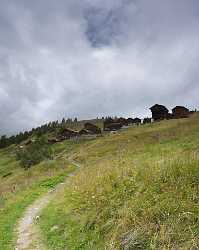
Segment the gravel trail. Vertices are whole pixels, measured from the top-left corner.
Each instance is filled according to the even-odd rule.
[[[58,192],[60,192],[63,190],[69,176],[73,176],[76,172],[75,170],[74,172],[70,174],[66,178],[66,182],[58,184],[53,190],[51,190],[46,194],[42,197],[37,200],[32,204],[28,207],[23,216],[20,220],[18,224],[16,232],[17,232],[17,241],[16,245],[15,250],[46,250],[46,248],[43,244],[39,233],[37,227],[37,222],[42,211],[56,196]],[[71,160],[70,159],[70,163],[78,168],[80,168],[80,164],[77,163]]]

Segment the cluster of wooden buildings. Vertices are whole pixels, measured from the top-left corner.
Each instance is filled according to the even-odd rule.
[[[177,106],[172,109],[172,113],[169,113],[169,111],[165,106],[158,104],[154,104],[150,109],[152,113],[152,119],[155,121],[167,119],[174,119],[187,118],[192,113],[186,107],[182,106]]]
[[[81,130],[77,131],[62,126],[57,133],[57,130],[56,130],[53,137],[48,138],[48,144],[54,144],[66,140],[75,138],[86,137],[90,137],[102,135],[102,131],[108,132],[117,131],[123,128],[130,126],[137,126],[141,124],[145,124],[149,123],[163,120],[167,119],[174,119],[187,118],[193,113],[197,111],[190,111],[186,107],[182,106],[177,106],[173,108],[171,114],[165,105],[156,104],[149,108],[152,114],[152,118],[147,118],[141,119],[137,117],[135,118],[127,118],[127,119],[122,117],[118,118],[107,117],[106,119],[102,118],[103,125],[102,129],[95,125],[89,122],[85,122],[84,126]],[[35,139],[29,139],[19,146],[22,148],[26,146],[35,142]]]
[[[50,139],[47,141],[51,144],[52,144],[63,141],[69,139],[75,138],[86,135],[100,135],[102,132],[100,128],[95,125],[91,123],[88,122],[84,124],[84,128],[79,131],[76,131],[68,128],[64,128],[60,130],[56,138]]]
[[[121,117],[119,118],[114,119],[110,117],[110,118],[105,119],[103,123],[103,130],[105,131],[109,131],[118,130],[125,126],[133,125],[137,125],[141,124],[141,119],[137,118],[130,118],[126,119]]]
[[[169,113],[169,111],[165,106],[158,104],[154,104],[150,109],[152,113],[152,118],[145,118],[142,120],[139,118],[130,118],[126,119],[121,117],[121,118],[114,119],[112,118],[108,118],[104,120],[104,131],[109,131],[121,129],[123,126],[136,125],[140,125],[141,123],[143,124],[150,123],[153,121],[158,121],[166,119],[172,119],[187,118],[192,112],[193,111],[188,111],[190,110],[183,106],[177,106],[172,109],[172,113]]]
[[[113,118],[109,117],[103,120],[103,131],[115,131],[119,130],[123,127],[124,127],[143,124],[150,123],[153,121],[158,121],[166,119],[172,119],[187,118],[190,114],[191,112],[186,108],[182,106],[176,106],[176,107],[172,109],[172,113],[169,113],[169,111],[165,106],[158,104],[154,104],[150,109],[152,113],[152,118],[145,118],[141,120],[140,118],[127,118],[127,119],[122,117],[118,118]],[[92,135],[100,135],[102,134],[102,130],[94,124],[88,122],[84,124],[84,128],[79,131],[75,131],[68,128],[63,128],[59,133],[56,139],[49,139],[49,143],[53,144],[54,143],[69,139],[76,137]]]

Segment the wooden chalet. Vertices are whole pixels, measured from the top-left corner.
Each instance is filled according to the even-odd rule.
[[[152,113],[152,117],[154,121],[155,121],[161,120],[168,119],[169,110],[164,106],[163,105],[155,104],[155,105],[150,108],[150,109]]]
[[[189,109],[185,108],[187,107],[181,106],[176,106],[176,107],[172,109],[172,112],[173,118],[177,119],[181,118],[185,118],[189,117],[190,114]]]
[[[101,134],[101,129],[95,125],[91,123],[88,123],[88,122],[84,124],[84,129],[91,132],[91,133],[96,134]]]

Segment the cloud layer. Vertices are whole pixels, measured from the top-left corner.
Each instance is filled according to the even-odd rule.
[[[154,103],[162,103],[171,108],[175,105],[185,105],[191,108],[198,107],[199,79],[198,63],[199,59],[199,4],[197,0],[160,1],[156,0],[108,0],[72,0],[56,2],[52,0],[35,1],[19,0],[1,0],[0,13],[0,133],[14,133],[21,130],[31,128],[47,121],[76,116],[81,119],[114,114],[128,116],[150,114],[147,108]]]

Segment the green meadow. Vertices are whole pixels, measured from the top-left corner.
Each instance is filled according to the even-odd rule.
[[[131,127],[116,134],[109,134],[80,146],[73,154],[74,160],[81,163],[82,167],[70,181],[63,192],[44,210],[40,222],[40,228],[48,248],[56,250],[68,248],[72,250],[83,249],[94,249],[98,250],[111,249],[195,249],[199,248],[199,119],[197,115],[187,119],[164,121],[138,127]]]
[[[198,249],[199,245],[199,116],[195,115],[188,119],[170,120],[139,126],[133,126],[114,134],[107,133],[98,138],[67,141],[53,145],[54,159],[42,162],[25,171],[16,160],[15,155],[16,147],[12,146],[6,149],[0,150],[0,250],[13,250],[16,240],[16,226],[28,205],[67,178],[67,182],[63,191],[58,193],[56,197],[43,211],[38,223],[41,234],[48,250],[80,249],[85,250],[104,250],[169,249]],[[81,166],[78,170],[71,162],[77,162]],[[75,171],[73,176],[68,174]]]

